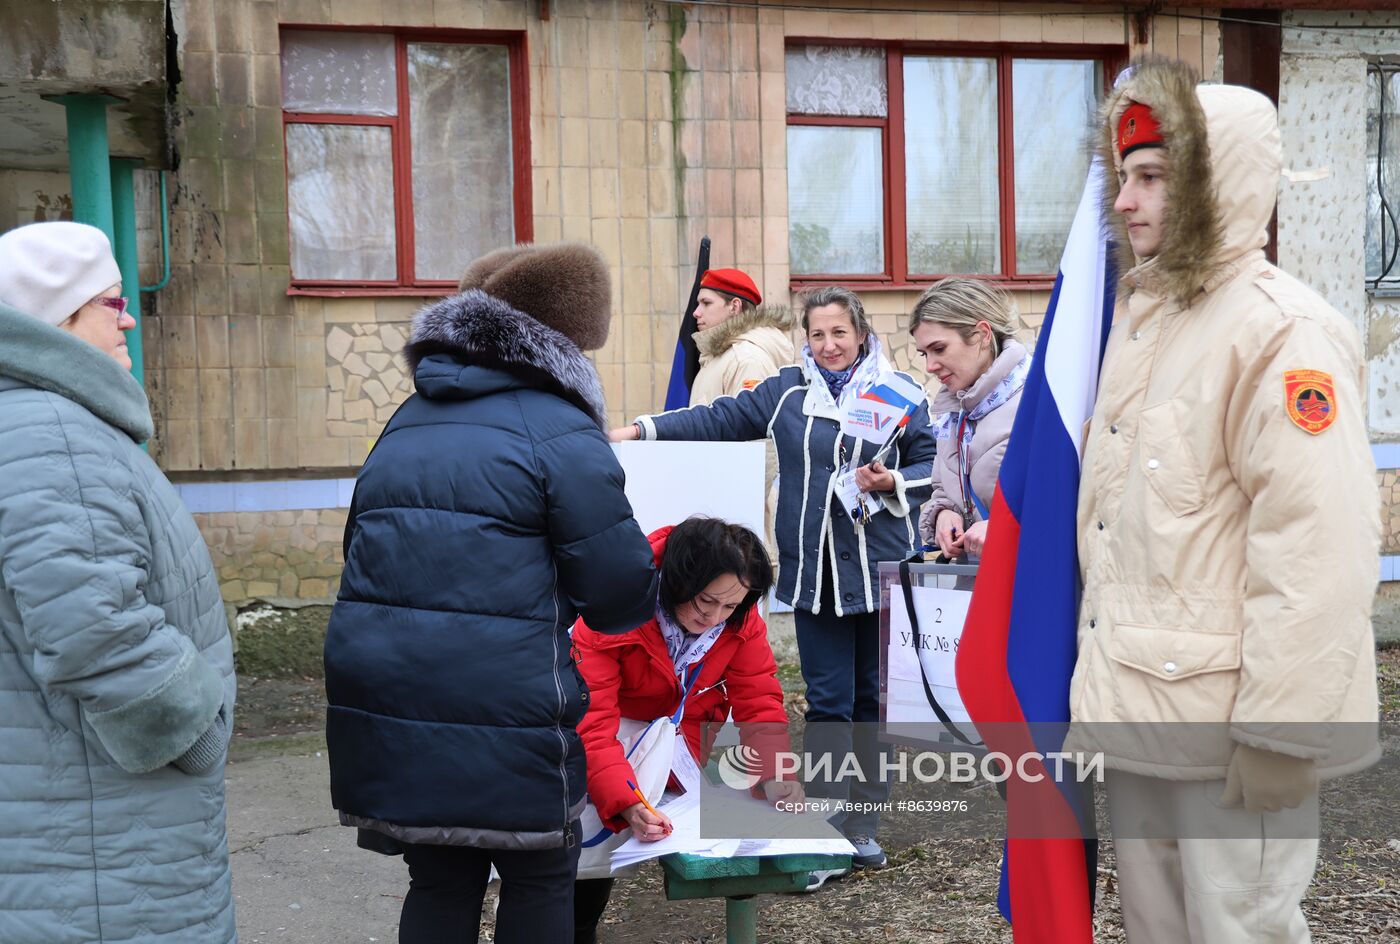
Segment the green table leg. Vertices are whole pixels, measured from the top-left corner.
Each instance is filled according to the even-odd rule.
[[[756,944],[757,903],[755,897],[750,896],[742,898],[730,897],[726,898],[726,944]]]

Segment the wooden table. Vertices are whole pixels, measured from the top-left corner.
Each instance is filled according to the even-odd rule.
[[[726,901],[726,944],[756,944],[756,895],[767,893],[788,893],[802,890],[807,885],[809,873],[818,870],[850,868],[850,855],[794,855],[762,857],[710,858],[675,852],[661,858],[666,896],[671,900],[681,900],[723,897]]]

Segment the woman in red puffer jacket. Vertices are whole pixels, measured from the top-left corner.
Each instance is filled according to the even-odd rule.
[[[648,536],[661,574],[656,616],[636,629],[616,636],[596,633],[579,620],[573,631],[576,660],[588,687],[590,704],[577,729],[585,745],[589,795],[603,822],[617,832],[629,827],[640,841],[653,841],[667,834],[670,824],[640,803],[628,782],[638,780],[617,737],[622,717],[644,722],[675,714],[685,702],[679,727],[699,765],[704,766],[720,726],[733,714],[743,744],[755,748],[762,767],[754,794],[772,802],[802,800],[800,783],[775,777],[777,754],[791,749],[775,659],[756,605],[772,585],[773,571],[761,539],[746,528],[717,519],[693,517],[678,525],[657,530]],[[575,942],[591,942],[610,893],[613,879],[577,881],[575,897]]]

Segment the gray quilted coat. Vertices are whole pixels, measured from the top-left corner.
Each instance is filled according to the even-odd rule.
[[[140,385],[112,359],[67,333],[0,304],[0,942],[7,944],[176,944],[236,941],[225,826],[224,761],[234,696],[232,653],[225,615],[207,549],[172,486],[137,444],[151,433],[150,410]]]

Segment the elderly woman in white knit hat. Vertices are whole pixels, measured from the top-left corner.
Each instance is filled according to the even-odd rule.
[[[134,327],[107,237],[91,225],[55,222],[27,225],[0,235],[0,837],[6,880],[0,884],[0,941],[95,942],[232,942],[235,932],[225,828],[223,774],[234,696],[231,640],[212,564],[200,534],[171,485],[139,445],[152,434],[152,421],[145,393],[132,375],[123,331]]]

